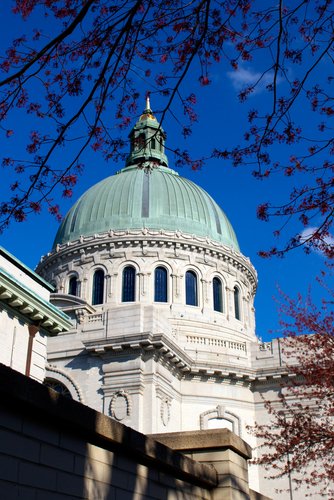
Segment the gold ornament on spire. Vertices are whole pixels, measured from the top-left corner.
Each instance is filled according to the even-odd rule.
[[[156,122],[156,119],[152,112],[150,105],[150,99],[149,94],[147,94],[146,101],[146,107],[143,113],[140,117],[140,121],[148,119],[155,120]]]

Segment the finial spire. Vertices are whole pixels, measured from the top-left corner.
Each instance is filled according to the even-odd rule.
[[[150,102],[150,98],[149,93],[147,93],[146,100],[146,107],[145,112],[151,112]]]

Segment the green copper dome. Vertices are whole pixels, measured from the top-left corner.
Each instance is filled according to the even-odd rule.
[[[180,176],[173,170],[167,167],[167,159],[164,153],[164,133],[150,110],[149,103],[130,135],[132,148],[127,162],[127,166],[115,175],[105,179],[88,190],[75,204],[66,215],[56,235],[54,246],[78,239],[82,236],[88,236],[112,230],[147,229],[178,231],[196,236],[207,237],[239,251],[238,243],[232,227],[224,213],[207,192],[192,182]],[[135,141],[139,134],[141,138],[141,143]],[[154,140],[152,148],[152,137]]]

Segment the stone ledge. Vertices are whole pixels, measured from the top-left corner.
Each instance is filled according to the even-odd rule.
[[[217,474],[211,467],[198,463],[158,442],[151,437],[146,436],[78,402],[65,398],[56,392],[35,381],[30,379],[6,366],[0,364],[0,399],[4,405],[17,408],[21,416],[32,415],[34,419],[56,423],[58,430],[69,430],[74,434],[82,436],[89,442],[102,448],[122,454],[142,464],[173,475],[173,477],[210,490],[215,488],[217,484]]]
[[[154,434],[149,436],[152,438],[175,450],[184,452],[193,451],[223,449],[231,449],[238,454],[247,459],[252,458],[252,451],[249,445],[239,437],[227,429],[208,429],[206,430],[192,431],[165,433],[167,434]]]

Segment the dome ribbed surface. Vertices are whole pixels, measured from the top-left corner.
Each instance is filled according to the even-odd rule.
[[[166,167],[161,166],[147,170],[134,166],[123,169],[115,175],[105,179],[88,190],[75,204],[66,215],[58,231],[53,246],[78,239],[81,236],[88,236],[112,230],[148,229],[177,231],[203,237],[208,237],[212,240],[219,242],[239,251],[238,243],[232,227],[224,213],[207,192],[192,182],[180,176],[174,171]]]

